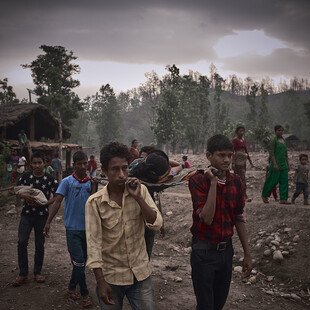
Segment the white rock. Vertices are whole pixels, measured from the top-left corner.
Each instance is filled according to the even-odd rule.
[[[256,275],[257,274],[257,270],[256,269],[252,269],[251,272],[251,274]]]
[[[55,221],[59,222],[63,219],[62,218],[61,216],[57,216],[55,219]]]
[[[167,213],[166,211],[166,216],[170,216],[174,213],[172,211],[168,211]]]
[[[286,227],[285,229],[284,227],[284,232],[287,233],[291,232],[292,228]]]
[[[181,282],[184,280],[180,277],[175,277],[174,280],[174,282]]]
[[[279,242],[276,240],[272,240],[271,243],[272,244],[275,246],[279,246]]]
[[[13,208],[10,208],[9,212],[8,210],[6,214],[12,215],[13,214],[17,214],[17,212],[16,207],[11,207]]]
[[[274,295],[276,293],[272,292],[274,291],[268,290],[267,289],[266,294],[270,295]]]
[[[255,276],[251,276],[248,281],[252,284],[256,283],[257,279],[257,277]]]
[[[277,248],[273,245],[271,248],[272,251],[275,251],[276,249]]]
[[[283,256],[281,252],[282,251],[276,250],[273,254],[273,260],[278,261],[278,262],[283,261]]]
[[[282,255],[284,256],[288,256],[290,254],[289,251],[282,251]]]
[[[275,276],[267,276],[267,281],[269,282],[273,281],[274,277]]]
[[[298,242],[300,239],[299,235],[295,235],[293,239],[293,242]]]
[[[274,241],[273,237],[270,236],[266,238],[265,243],[269,244],[273,239]]]
[[[185,249],[184,247],[184,252],[187,254],[191,253],[191,249],[192,251],[191,247],[186,247]]]
[[[242,273],[242,266],[235,266],[234,269],[235,272]]]
[[[266,250],[265,250],[263,254],[265,255],[263,256],[267,256],[271,255],[271,251],[272,250],[268,249]]]
[[[301,297],[296,294],[292,293],[291,295],[290,293],[290,298],[291,298],[297,301],[301,301]]]

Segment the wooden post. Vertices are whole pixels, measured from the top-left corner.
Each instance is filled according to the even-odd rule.
[[[63,139],[62,126],[62,122],[59,111],[58,114],[58,120],[59,136],[59,149],[58,154],[59,152],[59,158],[61,162],[61,167],[62,165],[62,161],[63,157],[62,153],[63,143]],[[62,180],[62,176],[63,174],[62,167],[60,171],[59,179]]]

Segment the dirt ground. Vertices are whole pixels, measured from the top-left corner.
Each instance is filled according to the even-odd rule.
[[[280,205],[272,199],[269,204],[263,204],[260,199],[265,173],[263,169],[267,161],[267,155],[263,153],[256,153],[251,155],[256,168],[247,171],[248,183],[248,194],[254,200],[246,205],[247,224],[255,270],[251,278],[243,280],[239,272],[234,270],[229,297],[225,309],[273,309],[277,310],[310,309],[310,230],[309,226],[310,206],[303,206],[301,196],[295,205]],[[66,296],[66,289],[71,270],[70,260],[66,247],[65,233],[61,213],[52,225],[51,236],[46,242],[46,251],[43,272],[47,278],[46,284],[37,284],[30,278],[29,283],[19,288],[14,288],[11,284],[18,272],[17,265],[17,231],[20,209],[14,214],[6,214],[10,208],[9,204],[0,203],[0,250],[2,266],[0,270],[0,309],[35,310],[64,309],[68,310],[81,309],[78,303],[68,300]],[[154,284],[157,309],[177,310],[195,309],[195,299],[190,276],[190,252],[191,200],[186,184],[165,190],[161,195],[165,225],[165,236],[157,234],[152,259]],[[241,266],[242,250],[238,239],[234,237],[235,250],[234,267]],[[95,293],[95,282],[92,273],[87,269],[87,279],[95,305],[93,309],[98,308]],[[279,249],[286,254],[281,262],[274,261],[272,255],[264,255],[264,251]],[[203,167],[207,165],[203,155],[189,155],[189,160],[197,167]],[[29,243],[29,262],[32,269],[34,246],[33,233]],[[291,163],[297,163],[298,153],[293,153],[290,157]],[[290,196],[294,189],[291,181]],[[131,309],[127,304],[124,309]],[[289,173],[291,180],[293,171]],[[180,155],[174,158],[181,159]]]

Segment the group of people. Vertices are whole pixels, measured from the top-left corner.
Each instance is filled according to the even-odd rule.
[[[97,285],[96,292],[101,309],[121,309],[126,296],[132,308],[146,310],[155,308],[155,303],[151,276],[152,270],[150,261],[151,255],[152,239],[147,237],[147,232],[157,231],[162,227],[163,219],[160,211],[154,201],[154,196],[138,178],[129,176],[129,168],[151,154],[158,156],[170,166],[169,174],[181,165],[174,166],[165,155],[151,147],[145,147],[138,151],[136,139],[130,148],[118,142],[112,142],[104,146],[100,152],[101,169],[109,182],[97,192],[94,177],[97,167],[92,156],[89,163],[86,153],[79,151],[73,155],[73,164],[74,172],[60,182],[44,171],[44,156],[40,153],[33,153],[30,161],[31,170],[23,174],[17,183],[21,185],[31,185],[44,193],[48,202],[40,206],[33,196],[22,194],[24,201],[18,232],[18,261],[20,273],[12,285],[21,286],[28,281],[28,260],[27,247],[30,233],[33,227],[35,234],[34,280],[39,283],[45,282],[45,278],[41,273],[43,263],[45,238],[50,234],[52,222],[64,199],[64,222],[66,230],[67,245],[72,265],[72,271],[68,286],[68,297],[74,300],[81,300],[81,305],[85,308],[92,307],[93,303],[86,283],[85,266],[93,270]],[[193,208],[192,213],[193,223],[191,227],[192,239],[191,265],[193,286],[197,304],[196,309],[222,309],[228,296],[232,273],[233,246],[232,239],[235,227],[244,251],[243,270],[245,276],[251,275],[252,263],[244,216],[243,216],[246,197],[245,177],[246,159],[251,162],[243,136],[245,128],[242,126],[236,129],[237,137],[232,141],[224,135],[215,135],[208,140],[206,156],[210,165],[203,171],[199,170],[189,180],[188,185],[192,200]],[[283,184],[287,176],[288,164],[281,160],[285,157],[287,162],[286,149],[280,134],[275,138],[271,160],[270,174],[267,178],[263,193],[267,196],[280,179],[280,200],[287,201],[287,191]],[[188,164],[186,155],[183,159],[184,168]],[[301,157],[301,166],[305,162],[305,157]],[[232,164],[235,173],[229,172]],[[301,167],[304,176],[306,170]],[[299,191],[306,189],[300,186]],[[276,133],[282,128],[277,127]]]
[[[304,204],[308,206],[308,184],[309,166],[308,155],[303,153],[299,155],[299,163],[295,171],[294,177],[295,185],[295,191],[290,202],[288,199],[288,183],[289,179],[288,174],[290,168],[288,158],[287,147],[283,137],[284,129],[281,125],[277,125],[274,127],[275,135],[270,144],[268,164],[266,168],[266,179],[263,186],[262,195],[262,199],[264,203],[269,203],[269,198],[272,193],[276,201],[278,200],[277,189],[277,185],[279,188],[280,204],[286,204],[295,203],[296,198],[302,193],[304,197]],[[247,196],[246,189],[246,164],[247,159],[252,167],[254,167],[248,151],[244,137],[245,131],[245,126],[237,126],[235,131],[236,135],[232,141],[234,148],[234,154],[232,163],[232,167],[235,174],[239,175],[242,181],[243,191],[245,195],[245,198],[248,202],[252,200]]]

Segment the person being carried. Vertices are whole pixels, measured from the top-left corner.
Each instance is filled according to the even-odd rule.
[[[295,171],[294,180],[296,185],[296,189],[293,195],[292,199],[292,203],[294,204],[296,199],[300,194],[301,193],[303,193],[304,197],[304,205],[308,205],[308,198],[309,194],[308,189],[309,169],[309,164],[308,155],[306,154],[301,154],[300,153],[299,158],[300,163]]]
[[[193,206],[193,224],[191,228],[192,238],[191,269],[192,267],[192,280],[197,303],[196,310],[219,310],[223,308],[228,296],[232,273],[233,248],[232,243],[232,238],[235,226],[244,251],[243,268],[244,276],[249,276],[252,269],[252,262],[243,212],[245,203],[242,184],[239,176],[229,172],[233,154],[233,145],[229,139],[223,135],[215,135],[208,140],[207,145],[207,151],[206,155],[211,165],[203,173],[198,173],[189,179],[189,188],[191,195]]]
[[[19,194],[20,198],[24,199],[24,203],[21,215],[18,231],[18,263],[20,272],[12,286],[21,286],[27,282],[28,272],[28,254],[27,250],[30,233],[34,228],[35,244],[34,271],[34,280],[39,283],[45,282],[45,277],[41,273],[44,257],[44,246],[45,238],[43,231],[48,215],[48,206],[54,202],[55,197],[51,198],[51,194],[54,194],[59,183],[53,177],[48,174],[44,173],[44,154],[36,152],[31,155],[31,171],[28,171],[23,174],[18,181],[18,185],[31,186],[42,191],[48,201],[47,205],[38,205],[36,202],[34,197],[28,194]]]
[[[159,230],[162,224],[162,217],[147,189],[137,178],[128,177],[128,167],[131,156],[127,146],[116,142],[112,142],[101,148],[100,157],[102,169],[108,180],[108,184],[101,190],[90,197],[86,205],[86,232],[88,252],[87,266],[93,270],[97,284],[97,294],[101,309],[122,309],[124,296],[126,296],[133,309],[141,309],[145,310],[154,309],[153,289],[151,279],[151,268],[144,237],[145,225],[154,230]]]
[[[270,150],[269,152],[271,161],[270,166],[269,172],[264,184],[262,192],[262,199],[264,203],[270,203],[268,198],[273,188],[279,183],[279,187],[280,201],[281,204],[291,204],[288,200],[288,175],[289,167],[286,144],[283,136],[284,128],[280,125],[276,125],[274,128],[276,137],[272,140]]]
[[[232,166],[234,173],[240,176],[242,182],[243,190],[245,195],[245,199],[249,202],[252,201],[250,200],[252,199],[247,197],[246,188],[246,164],[247,160],[248,160],[251,166],[252,167],[254,167],[247,149],[246,142],[244,138],[245,131],[245,127],[241,125],[238,125],[235,131],[236,136],[232,141],[232,142],[234,149],[234,153],[232,162]]]
[[[92,178],[96,177],[97,163],[95,159],[95,156],[94,155],[90,155],[90,158],[88,162],[87,169],[88,172],[90,177]]]
[[[92,303],[86,283],[85,271],[85,267],[87,256],[87,250],[85,228],[85,203],[90,196],[94,187],[94,183],[92,183],[86,172],[87,164],[87,155],[81,151],[77,151],[73,156],[73,164],[74,170],[73,174],[63,179],[60,184],[56,192],[56,200],[52,207],[44,229],[45,236],[48,236],[50,231],[50,224],[60,208],[63,199],[65,199],[64,210],[64,221],[66,232],[67,245],[73,267],[71,276],[68,287],[68,296],[70,299],[77,300],[82,296],[82,307],[87,308],[92,307]],[[79,285],[80,293],[76,291],[77,285]]]

